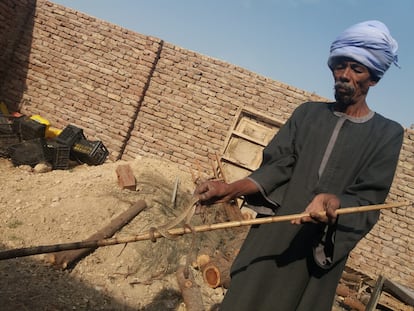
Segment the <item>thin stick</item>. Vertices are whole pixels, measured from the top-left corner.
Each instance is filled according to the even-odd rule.
[[[164,237],[159,231],[153,231],[140,234],[133,236],[113,238],[91,241],[85,241],[59,244],[38,246],[0,251],[0,260],[8,259],[55,252],[69,250],[87,248],[93,248],[134,242]],[[184,227],[169,229],[168,231],[169,235],[181,236],[182,235],[197,232],[204,232],[238,227],[289,221],[304,217],[310,215],[307,213],[301,213],[282,216],[276,216],[259,218],[246,220],[234,221],[211,224],[201,225],[190,228],[188,226]],[[338,215],[362,212],[406,206],[411,203],[406,202],[397,202],[393,203],[344,208],[336,211]],[[321,212],[322,216],[326,212]]]

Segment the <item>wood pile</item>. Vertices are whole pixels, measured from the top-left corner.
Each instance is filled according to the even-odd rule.
[[[346,266],[336,290],[336,300],[338,304],[344,307],[348,310],[365,311],[383,310],[404,311],[414,311],[414,307],[406,298],[399,295],[391,290],[391,286],[378,288],[378,282],[361,273],[354,270]],[[378,296],[376,303],[373,304],[376,295]],[[389,283],[396,284],[391,282]]]

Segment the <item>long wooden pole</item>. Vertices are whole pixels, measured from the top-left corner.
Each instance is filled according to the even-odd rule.
[[[156,230],[132,236],[86,241],[59,244],[38,246],[22,248],[0,251],[0,260],[29,256],[38,254],[42,254],[77,249],[90,248],[94,248],[134,242],[146,240],[152,240],[163,237],[162,233]],[[234,221],[211,224],[200,225],[192,228],[188,227],[173,228],[168,230],[169,235],[177,236],[197,232],[204,232],[222,229],[226,229],[238,227],[289,221],[304,217],[310,215],[307,213],[302,213],[298,214],[293,214],[282,216],[275,216],[259,218],[247,220]],[[343,208],[336,211],[338,215],[377,210],[384,209],[395,208],[409,205],[411,203],[405,202],[397,202],[393,203]],[[321,212],[322,216],[326,212]]]

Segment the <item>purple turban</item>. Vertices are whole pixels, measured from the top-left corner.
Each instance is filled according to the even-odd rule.
[[[380,79],[388,69],[393,62],[399,68],[397,55],[398,45],[397,41],[393,39],[386,25],[381,22],[373,20],[359,23],[352,26],[347,29],[335,39],[330,48],[330,55],[328,61],[328,66],[332,69],[334,59],[338,57],[348,57],[366,66],[376,78]]]

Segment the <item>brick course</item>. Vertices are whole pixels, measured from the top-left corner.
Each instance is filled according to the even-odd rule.
[[[44,0],[3,0],[0,4],[0,100],[5,102],[9,108],[29,115],[40,114],[56,127],[62,128],[71,123],[84,129],[85,135],[92,140],[102,140],[110,151],[110,159],[132,160],[138,155],[159,157],[193,169],[198,162],[206,170],[211,170],[207,157],[222,150],[224,141],[240,107],[248,107],[284,122],[301,102],[312,100],[327,100],[316,95],[259,75],[245,69],[177,46],[157,38],[140,34]],[[351,254],[348,265],[374,278],[381,274],[407,285],[414,284],[414,256],[413,237],[414,211],[409,207],[383,211],[380,220],[376,226]],[[388,200],[413,200],[414,196],[414,131],[406,128],[404,142],[395,179]]]

